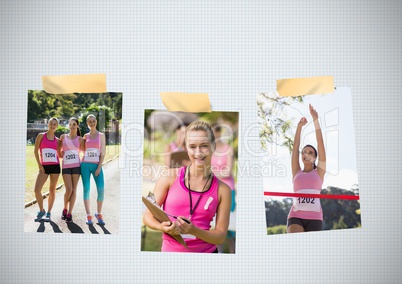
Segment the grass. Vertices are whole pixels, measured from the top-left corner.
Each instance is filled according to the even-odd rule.
[[[158,231],[153,230],[143,226],[142,229],[142,234],[144,238],[142,238],[141,246],[141,250],[144,251],[159,251],[161,250],[162,240],[162,233]]]
[[[30,146],[26,146],[26,168],[25,203],[29,202],[34,199],[35,199],[34,190],[35,183],[38,171],[38,166],[34,154],[34,145]],[[110,145],[106,147],[106,155],[104,161],[106,161],[113,158],[120,153],[120,145]],[[49,187],[49,179],[45,184],[42,189],[42,194],[48,191]],[[60,176],[58,181],[58,185],[63,183],[62,177]]]
[[[144,230],[145,226],[143,226],[141,231],[144,238],[142,238],[141,245],[141,251],[160,251],[162,243],[162,233],[158,231],[153,230],[149,228],[146,228],[145,235],[144,237]],[[226,239],[223,245],[223,253],[229,253],[229,243],[227,239]]]

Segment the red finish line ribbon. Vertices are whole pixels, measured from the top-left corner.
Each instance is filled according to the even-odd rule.
[[[340,195],[320,194],[310,194],[294,193],[274,192],[264,192],[265,197],[266,196],[273,196],[292,197],[299,197],[318,198],[335,199],[354,200],[359,200],[359,196],[357,195]]]

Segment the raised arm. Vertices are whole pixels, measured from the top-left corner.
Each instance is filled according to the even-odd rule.
[[[292,173],[292,177],[293,179],[297,172],[301,169],[299,161],[299,152],[301,135],[301,131],[303,126],[307,124],[307,119],[303,116],[298,123],[295,135],[293,148],[292,153],[291,161]]]
[[[313,108],[311,104],[309,106],[311,116],[312,116],[314,124],[316,136],[318,157],[317,156],[318,161],[317,168],[317,172],[322,179],[324,179],[324,177],[326,170],[326,156],[323,138],[321,128],[319,122],[318,115],[317,111]]]

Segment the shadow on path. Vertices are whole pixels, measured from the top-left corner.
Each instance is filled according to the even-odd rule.
[[[68,229],[72,232],[70,233],[79,233],[83,234],[84,232],[81,227],[76,224],[77,223],[72,222],[68,222],[67,225]]]

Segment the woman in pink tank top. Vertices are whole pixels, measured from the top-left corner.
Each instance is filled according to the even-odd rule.
[[[73,117],[69,119],[69,133],[61,135],[60,139],[61,141],[60,153],[59,154],[62,159],[62,175],[65,189],[64,200],[64,207],[61,215],[61,219],[67,222],[72,222],[72,213],[76,199],[76,195],[77,187],[81,172],[80,169],[81,160],[80,155],[81,151],[84,150],[85,145],[79,129],[79,122],[77,118]]]
[[[81,175],[83,187],[83,196],[85,209],[87,216],[86,215],[88,225],[93,225],[90,202],[90,181],[92,176],[95,182],[98,195],[96,205],[97,210],[94,215],[97,220],[99,225],[105,225],[105,222],[103,218],[102,211],[105,187],[102,167],[106,152],[106,139],[105,134],[100,132],[96,129],[97,123],[96,117],[92,114],[87,116],[86,122],[91,132],[84,134],[85,146],[85,151],[81,166]]]
[[[55,194],[57,182],[60,174],[60,167],[58,153],[57,153],[60,141],[55,135],[55,132],[58,126],[58,119],[53,117],[48,120],[48,128],[47,132],[39,133],[36,139],[34,153],[39,169],[35,184],[35,195],[37,203],[39,207],[39,211],[35,220],[37,222],[41,221],[45,216],[45,221],[49,222],[51,219],[51,212],[55,199]],[[48,200],[48,212],[44,211],[43,203],[42,188],[50,175],[49,195]]]
[[[231,191],[229,187],[214,176],[211,170],[211,160],[214,147],[214,135],[212,129],[208,123],[200,121],[195,121],[189,125],[186,131],[186,145],[191,165],[177,169],[171,169],[168,175],[160,176],[154,189],[155,202],[165,210],[171,217],[171,222],[160,222],[156,220],[148,209],[144,212],[143,219],[144,224],[153,229],[163,232],[163,239],[161,251],[168,252],[194,252],[207,253],[218,252],[216,245],[222,244],[225,240],[228,228],[231,199]],[[186,243],[188,249],[175,240],[171,235],[181,235]],[[211,229],[211,222],[216,215],[215,228]]]
[[[301,155],[303,165],[303,169],[301,169],[299,158],[300,139],[302,127],[307,124],[307,119],[303,117],[299,122],[296,131],[291,161],[294,190],[295,193],[313,194],[320,194],[326,170],[326,156],[322,134],[318,118],[318,112],[309,104],[310,115],[312,116],[315,129],[318,152],[312,145],[306,145],[303,149]],[[322,230],[323,216],[319,198],[295,197],[293,200],[293,204],[288,216],[287,232],[292,233],[312,231],[318,231]],[[318,160],[317,166],[314,162]]]

